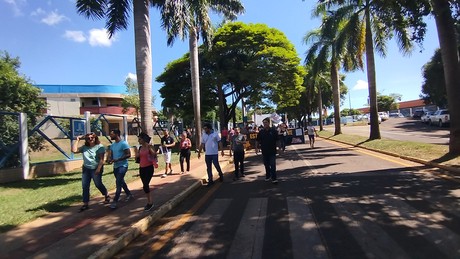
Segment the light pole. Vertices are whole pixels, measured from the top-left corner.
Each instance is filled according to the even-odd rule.
[[[351,106],[351,95],[350,91],[348,92],[349,96],[349,114],[350,116],[352,112],[351,109],[352,109]]]

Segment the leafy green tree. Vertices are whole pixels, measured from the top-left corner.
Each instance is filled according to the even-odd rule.
[[[218,86],[219,99],[222,103],[220,107],[231,107],[222,111],[221,121],[224,125],[230,120],[237,103],[245,99],[245,104],[253,108],[271,105],[276,105],[279,109],[299,104],[298,100],[303,90],[302,84],[305,70],[300,64],[300,60],[293,45],[282,32],[262,24],[245,24],[241,22],[226,23],[216,32],[213,42],[213,48],[209,51],[210,69],[214,78],[214,84]],[[227,97],[234,95],[234,100],[231,106],[226,104]]]
[[[447,107],[447,97],[446,86],[444,76],[444,71],[440,49],[437,49],[429,62],[424,65],[422,71],[424,81],[422,85],[422,92],[420,96],[426,104],[433,103],[440,107]]]
[[[379,111],[388,111],[396,109],[398,109],[397,105],[396,100],[393,96],[382,95],[378,94],[377,97],[378,112]]]
[[[131,78],[127,78],[124,83],[126,87],[127,94],[124,97],[121,104],[124,113],[128,111],[131,107],[135,109],[136,117],[139,117],[140,102],[139,97],[138,87],[136,82],[132,79]]]
[[[346,116],[359,115],[362,113],[358,110],[356,109],[352,109],[346,108],[344,109],[340,112],[341,116]]]
[[[117,31],[127,28],[131,10],[132,10],[134,19],[135,55],[137,79],[140,99],[140,111],[142,119],[141,124],[144,131],[151,135],[153,132],[152,107],[152,71],[151,48],[150,19],[149,6],[155,6],[161,9],[165,5],[164,1],[146,0],[122,0],[118,1],[110,0],[77,0],[76,3],[77,12],[88,18],[97,19],[105,19],[110,39]]]
[[[195,139],[197,147],[201,142],[201,110],[199,62],[198,53],[198,36],[200,35],[206,47],[210,42],[213,34],[208,8],[215,12],[213,13],[223,14],[227,20],[232,20],[236,19],[237,15],[243,12],[244,8],[239,0],[224,0],[222,1],[212,0],[192,1],[180,0],[178,1],[166,1],[165,7],[162,12],[163,26],[166,30],[168,35],[168,45],[171,45],[177,37],[183,39],[188,36],[189,38],[190,64],[193,104],[194,103],[193,109],[195,117],[196,137]]]
[[[37,123],[38,118],[42,116],[46,111],[46,101],[39,97],[41,90],[33,85],[29,79],[19,73],[20,62],[19,58],[13,58],[6,52],[0,51],[0,96],[2,96],[0,103],[0,111],[14,113],[22,112],[27,114],[28,122],[28,128],[34,127]],[[6,151],[14,146],[19,140],[19,128],[17,116],[9,115],[0,115],[0,146],[0,157],[5,157]],[[42,150],[44,147],[41,136],[31,136],[29,139],[29,148],[34,151]],[[19,154],[15,154],[7,160],[5,166],[8,167],[18,166],[20,159]]]

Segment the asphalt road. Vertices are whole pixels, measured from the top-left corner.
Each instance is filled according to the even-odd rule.
[[[397,140],[401,140],[437,144],[448,145],[449,141],[449,129],[446,127],[440,128],[436,126],[430,126],[423,123],[419,120],[408,118],[390,118],[380,124],[380,131],[382,138]],[[342,133],[369,137],[370,126],[366,125],[362,126],[354,126],[342,125]],[[327,125],[325,128],[333,131],[334,125]]]
[[[118,254],[116,258],[334,258],[460,258],[460,179],[437,169],[432,169],[419,164],[319,139],[314,150],[303,144],[288,146],[287,152],[279,156],[277,161],[279,184],[275,185],[264,181],[264,173],[260,155],[250,154],[245,161],[247,177],[233,182],[231,173],[226,173],[225,181],[210,188],[203,187]],[[232,168],[227,166],[226,171],[230,172]]]

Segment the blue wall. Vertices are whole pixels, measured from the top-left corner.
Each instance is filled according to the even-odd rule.
[[[118,94],[127,94],[126,90],[126,86],[106,85],[51,85],[37,84],[36,86],[43,89],[43,93],[48,94],[58,94],[81,93],[97,93]]]

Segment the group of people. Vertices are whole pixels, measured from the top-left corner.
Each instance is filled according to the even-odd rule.
[[[125,201],[129,201],[133,196],[124,179],[128,169],[128,160],[131,156],[130,146],[126,141],[121,139],[120,131],[116,129],[110,132],[110,137],[113,142],[108,148],[108,154],[95,133],[89,133],[84,136],[85,144],[79,147],[79,143],[82,137],[78,137],[71,148],[73,153],[82,153],[83,158],[82,175],[83,203],[79,212],[89,209],[90,183],[92,179],[98,189],[104,197],[104,203],[110,203],[110,208],[117,209],[122,188],[126,195]],[[244,165],[245,147],[248,140],[247,135],[242,133],[240,128],[234,128],[231,133],[227,132],[223,137],[213,130],[211,124],[204,124],[201,144],[198,150],[198,159],[205,150],[205,160],[208,178],[207,185],[210,186],[214,183],[212,171],[212,166],[216,167],[219,177],[219,181],[223,182],[223,173],[218,161],[219,149],[224,157],[224,147],[222,142],[229,142],[235,168],[233,180],[237,180],[241,177],[245,177]],[[158,167],[158,151],[164,155],[165,169],[162,179],[173,172],[171,162],[172,149],[176,144],[174,138],[170,136],[168,130],[164,130],[160,142],[160,150],[155,149],[151,143],[151,137],[142,132],[138,137],[139,147],[135,155],[136,161],[139,165],[139,173],[143,186],[143,190],[146,195],[147,203],[144,208],[145,212],[151,210],[154,206],[149,185],[154,173],[154,168]],[[278,142],[284,138],[287,127],[278,127],[278,130],[270,126],[270,119],[266,117],[263,121],[263,126],[258,132],[255,146],[256,154],[261,150],[263,163],[265,168],[265,181],[271,181],[274,185],[278,183],[276,172],[276,157],[278,149]],[[183,131],[180,137],[179,147],[181,174],[190,173],[190,160],[192,143],[188,135],[188,131]],[[116,190],[112,201],[107,189],[102,182],[105,156],[107,164],[113,164],[113,171],[116,181]],[[309,125],[307,129],[311,147],[313,147],[316,130],[313,126]],[[282,141],[281,151],[285,149],[284,141]]]
[[[81,153],[83,158],[82,175],[82,196],[83,204],[79,210],[81,212],[89,209],[90,187],[91,180],[93,180],[98,189],[104,197],[104,203],[109,204],[110,209],[117,209],[122,189],[126,195],[125,201],[131,200],[133,196],[124,179],[128,169],[128,160],[131,156],[131,150],[129,145],[126,140],[122,140],[119,129],[110,130],[109,137],[114,142],[108,147],[106,155],[106,150],[95,133],[89,133],[83,136],[78,136],[72,146],[72,153]],[[143,132],[138,135],[139,146],[135,154],[136,163],[139,163],[139,173],[143,186],[143,190],[147,199],[147,203],[144,207],[145,212],[151,210],[154,206],[150,188],[150,182],[154,173],[154,168],[158,168],[158,152],[151,143],[151,137],[147,134]],[[161,143],[160,148],[165,160],[165,171],[162,177],[166,177],[169,168],[169,174],[172,174],[171,157],[171,150],[175,145],[174,139],[169,135],[169,131],[165,130],[161,139]],[[190,150],[192,145],[186,131],[181,134],[180,145],[180,156],[181,174],[190,172]],[[104,161],[108,164],[113,164],[113,173],[116,180],[116,190],[112,201],[107,189],[102,181],[102,177],[104,166]],[[82,138],[84,138],[85,144],[79,147],[79,143]],[[184,169],[184,161],[186,164],[186,172]]]

